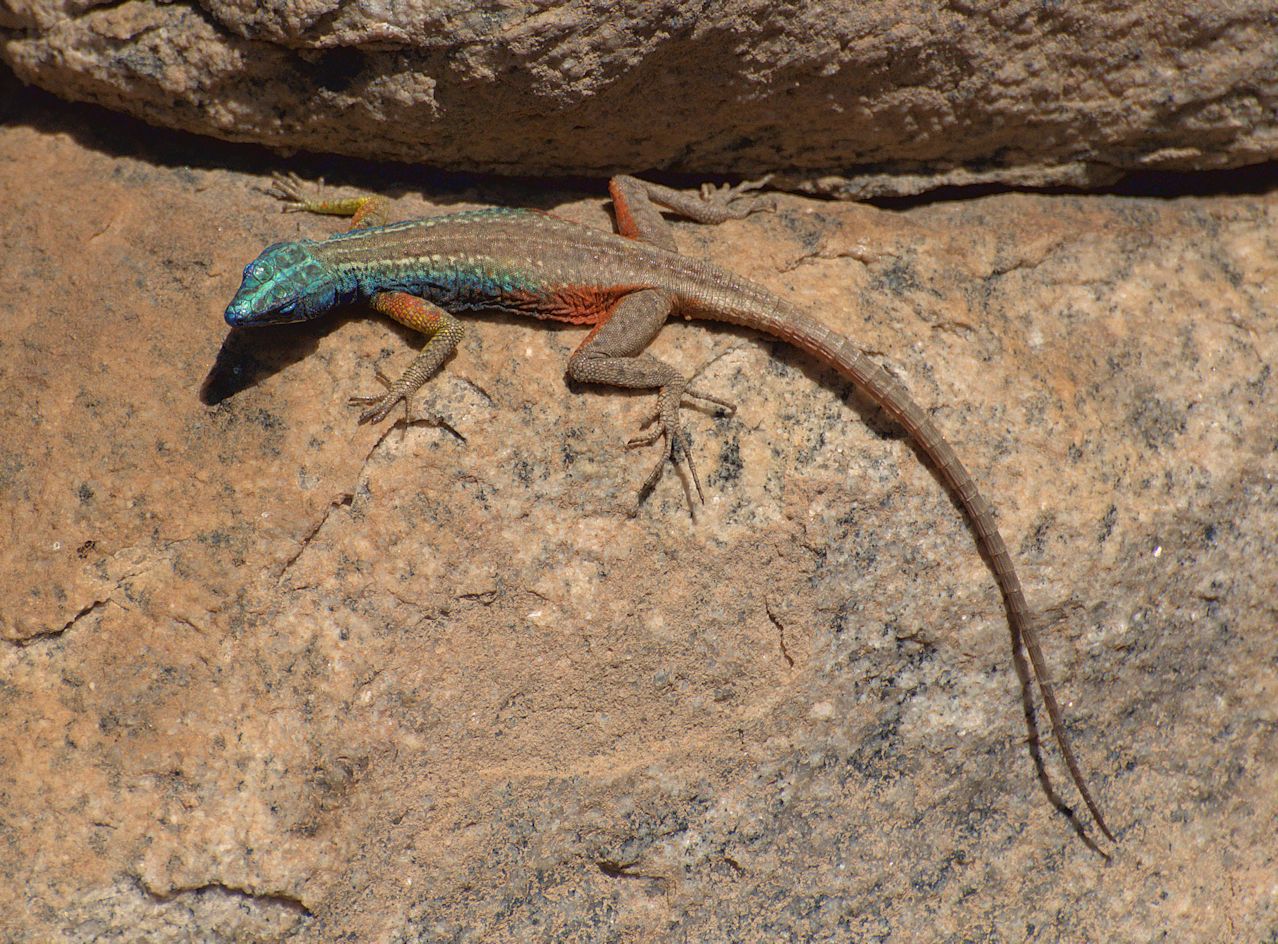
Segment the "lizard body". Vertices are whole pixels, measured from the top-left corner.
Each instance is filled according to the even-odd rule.
[[[1024,645],[1070,776],[1102,833],[1114,839],[1086,785],[1071,746],[1024,592],[989,505],[939,429],[903,386],[850,341],[775,294],[718,266],[680,255],[657,204],[702,223],[743,217],[762,206],[762,200],[743,196],[744,187],[694,196],[630,177],[617,177],[610,183],[620,235],[600,231],[534,211],[491,209],[386,224],[386,204],[378,197],[333,202],[303,200],[294,183],[281,183],[277,192],[294,209],[355,217],[352,230],[321,241],[304,240],[272,245],[245,268],[243,284],[225,313],[233,327],[308,320],[339,304],[362,300],[429,338],[416,359],[382,396],[351,398],[365,407],[360,421],[379,421],[420,387],[455,349],[463,331],[451,311],[494,309],[593,327],[568,362],[567,375],[579,381],[658,391],[653,431],[631,442],[644,445],[665,437],[662,455],[640,492],[645,493],[658,481],[666,461],[685,460],[699,494],[701,489],[679,414],[685,396],[724,403],[690,387],[687,377],[644,351],[671,313],[748,327],[787,342],[849,378],[911,435],[964,509],[1001,591],[1012,636],[1013,653],[1023,686],[1029,683],[1020,648]],[[1036,727],[1027,706],[1033,752],[1038,763]]]

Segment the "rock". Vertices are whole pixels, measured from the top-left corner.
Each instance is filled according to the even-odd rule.
[[[584,333],[507,318],[471,317],[466,342],[416,408],[453,426],[357,427],[345,399],[408,362],[414,338],[362,313],[229,337],[220,315],[246,262],[271,240],[333,232],[336,220],[283,215],[258,191],[268,176],[227,170],[206,141],[156,141],[149,129],[86,129],[81,112],[57,105],[0,127],[0,254],[0,508],[0,933],[4,940],[276,941],[547,940],[1268,940],[1278,931],[1272,825],[1278,815],[1278,674],[1274,659],[1278,456],[1272,370],[1278,351],[1278,192],[1165,199],[1008,194],[894,211],[784,196],[778,211],[715,227],[678,226],[680,246],[756,278],[858,339],[929,407],[995,506],[1030,598],[1086,774],[1120,839],[1108,864],[1077,839],[1035,781],[997,590],[959,511],[896,429],[831,373],[764,337],[680,321],[665,328],[656,349],[740,406],[736,417],[688,414],[709,501],[689,519],[681,477],[670,473],[633,517],[633,494],[653,457],[623,448],[650,399],[565,385],[563,364]],[[609,225],[601,185],[571,193],[493,182],[399,197],[405,215],[503,203],[544,206],[590,225]]]
[[[1226,168],[1275,159],[1278,148],[1278,39],[1269,2],[1095,5],[978,3],[940,8],[930,3],[794,6],[763,0],[735,0],[714,7],[677,2],[562,6],[515,2],[480,8],[471,3],[340,5],[313,2],[64,4],[0,0],[0,54],[23,80],[67,98],[101,104],[159,125],[241,142],[508,174],[602,174],[646,168],[751,175],[782,170],[778,185],[846,196],[919,193],[945,184],[1095,185],[1113,182],[1126,171]]]

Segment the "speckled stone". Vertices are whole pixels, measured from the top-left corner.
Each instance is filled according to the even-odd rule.
[[[1278,934],[1273,827],[1278,811],[1277,415],[1271,370],[1278,352],[1278,196],[1274,191],[1165,199],[1009,194],[895,210],[783,197],[779,211],[716,227],[679,226],[682,247],[750,275],[854,336],[928,405],[992,501],[1025,583],[1085,769],[1120,838],[1109,863],[1089,851],[1050,806],[1033,775],[997,590],[956,507],[892,425],[829,372],[763,338],[681,322],[664,330],[656,349],[741,406],[734,417],[688,414],[709,500],[689,518],[683,481],[669,474],[634,517],[628,512],[651,457],[623,448],[649,398],[566,386],[563,363],[584,333],[502,318],[468,318],[468,340],[417,406],[452,426],[357,427],[347,400],[411,359],[409,334],[361,313],[230,338],[220,316],[246,262],[274,239],[333,231],[335,220],[283,216],[256,190],[280,164],[234,172],[204,145],[83,127],[82,114],[54,110],[0,127],[0,298],[0,637],[0,941],[1024,941],[1268,940]],[[495,204],[531,204],[606,227],[603,192],[539,192],[525,183],[404,198],[404,215]]]

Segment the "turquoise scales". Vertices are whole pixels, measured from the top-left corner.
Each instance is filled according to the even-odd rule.
[[[501,300],[515,293],[537,294],[539,287],[528,275],[497,264],[490,258],[422,251],[424,235],[437,228],[443,231],[445,241],[454,230],[499,219],[532,216],[528,211],[501,208],[473,211],[352,230],[321,241],[302,240],[272,245],[244,269],[244,284],[227,310],[227,322],[233,325],[264,323],[253,313],[272,308],[278,315],[274,323],[301,320],[340,304],[373,297],[377,292],[402,291],[454,308],[471,309],[501,307]],[[297,307],[276,304],[278,298],[292,298]]]
[[[671,313],[738,324],[786,341],[846,376],[908,432],[964,509],[1001,592],[1012,636],[1013,661],[1021,681],[1033,759],[1047,785],[1029,695],[1031,667],[1071,779],[1103,835],[1114,839],[1087,787],[1071,744],[1021,584],[991,509],[949,443],[907,390],[846,338],[760,286],[710,264],[679,255],[657,204],[704,223],[748,216],[761,202],[741,195],[744,187],[692,196],[630,177],[617,177],[610,184],[620,235],[601,232],[533,211],[491,209],[369,227],[385,214],[379,197],[329,202],[304,200],[291,183],[283,183],[278,192],[294,209],[353,216],[355,230],[326,240],[275,244],[245,269],[244,282],[225,313],[229,324],[240,327],[314,318],[340,302],[359,299],[428,336],[426,345],[401,377],[383,395],[351,398],[366,407],[360,421],[379,421],[416,391],[455,349],[463,330],[449,310],[491,308],[594,326],[568,363],[568,376],[579,381],[658,391],[652,432],[631,442],[638,445],[664,440],[662,455],[640,492],[653,488],[667,462],[683,461],[700,495],[701,487],[679,411],[686,397],[722,402],[689,386],[689,379],[645,350]],[[1095,846],[1074,814],[1048,786],[1048,795],[1089,845]]]

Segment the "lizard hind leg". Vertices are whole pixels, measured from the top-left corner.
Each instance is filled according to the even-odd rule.
[[[617,175],[609,183],[619,234],[672,251],[677,251],[671,228],[664,220],[658,207],[663,207],[679,215],[700,223],[716,223],[744,218],[755,212],[777,209],[775,199],[770,195],[758,195],[751,192],[765,186],[770,176],[732,186],[715,187],[706,183],[696,195],[626,175]]]
[[[664,438],[663,453],[639,490],[640,500],[650,492],[660,479],[667,461],[676,465],[681,458],[687,466],[699,499],[705,500],[692,455],[690,438],[681,423],[680,412],[685,397],[689,396],[729,406],[716,398],[689,389],[689,380],[673,367],[645,351],[673,308],[674,300],[668,292],[657,289],[643,289],[629,294],[617,301],[569,359],[566,371],[572,380],[636,389],[657,390],[657,407],[644,425],[652,427],[651,431],[631,439],[627,446],[646,446]]]

